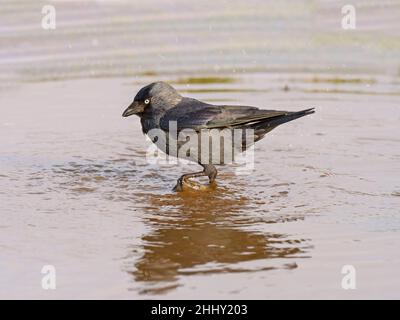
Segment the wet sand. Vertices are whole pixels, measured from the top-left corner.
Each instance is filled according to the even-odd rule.
[[[61,8],[58,35],[49,38],[33,27],[36,5],[22,1],[21,9],[11,1],[4,7],[1,45],[0,129],[0,298],[87,298],[160,299],[217,298],[223,299],[310,298],[400,298],[400,219],[399,215],[400,201],[400,81],[398,67],[397,23],[390,19],[393,7],[381,8],[386,22],[372,30],[367,27],[377,21],[361,17],[360,33],[332,39],[336,27],[329,8],[304,5],[285,12],[274,6],[258,10],[260,19],[250,24],[255,10],[215,10],[215,16],[227,19],[202,20],[208,11],[206,4],[186,20],[184,13],[192,12],[191,7],[182,7],[174,29],[169,15],[149,7],[129,4],[56,2]],[[316,106],[316,114],[281,126],[256,145],[254,173],[236,176],[234,166],[220,167],[216,189],[175,193],[171,190],[180,174],[198,169],[193,163],[176,166],[148,164],[145,153],[148,147],[136,118],[122,119],[121,114],[141,86],[156,80],[168,81],[185,95],[216,103],[256,105],[263,108],[295,110]],[[41,267],[48,264],[55,265],[57,272],[57,290],[41,289]],[[353,265],[357,272],[357,290],[341,289],[343,265]],[[268,42],[271,51],[268,57],[255,32],[266,29],[277,42]],[[141,12],[140,32],[130,27],[129,11]],[[243,42],[225,41],[221,52],[214,46],[227,34],[235,34]],[[158,37],[162,45],[154,45],[155,19],[167,29]],[[316,15],[325,22],[317,32],[307,17]],[[292,31],[299,28],[304,41],[311,38],[313,42],[293,41]],[[204,47],[199,53],[191,35],[203,34],[199,41]],[[12,17],[15,12],[24,13],[26,27]],[[216,38],[208,39],[209,26],[213,26]],[[347,41],[356,37],[359,45]],[[64,52],[68,42],[72,51]],[[162,60],[156,59],[159,53],[164,53]],[[93,5],[103,10],[94,12]],[[123,41],[133,40],[132,46]]]

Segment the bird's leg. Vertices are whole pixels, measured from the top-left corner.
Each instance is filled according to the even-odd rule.
[[[217,175],[217,171],[215,167],[211,164],[205,164],[207,165],[200,164],[203,166],[204,170],[199,172],[185,174],[180,177],[177,181],[177,183],[173,190],[174,191],[182,191],[183,189],[183,181],[187,179],[197,177],[204,176],[208,176],[210,184],[214,182]]]
[[[204,164],[206,165],[201,165],[203,166],[205,175],[206,175],[210,178],[209,179],[210,184],[214,182],[217,175],[217,170],[214,165],[210,164]]]

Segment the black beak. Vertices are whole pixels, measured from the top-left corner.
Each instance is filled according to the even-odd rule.
[[[123,112],[122,117],[127,117],[132,115],[135,114],[139,113],[143,111],[143,108],[139,102],[135,101],[133,101],[131,105]]]

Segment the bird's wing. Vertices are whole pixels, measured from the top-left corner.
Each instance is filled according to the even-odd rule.
[[[264,110],[253,107],[241,106],[221,106],[221,113],[207,123],[206,126],[208,128],[223,128],[227,127],[234,128],[234,127],[246,125],[263,121],[277,117],[286,115],[290,112],[285,111],[269,110]]]
[[[290,112],[285,111],[267,110],[261,110],[255,107],[243,106],[230,106],[222,105],[222,106],[207,104],[197,100],[188,98],[183,98],[179,104],[166,112],[160,120],[160,127],[164,130],[168,131],[169,125],[169,121],[176,121],[178,131],[185,129],[192,129],[198,131],[202,129],[221,128],[232,128],[234,127],[261,121],[267,119],[289,114]]]
[[[168,131],[170,121],[176,121],[178,131],[185,129],[191,129],[198,130],[202,127],[209,121],[214,118],[221,113],[220,107],[213,105],[204,103],[195,99],[187,98],[183,98],[181,102],[173,108],[167,110],[165,114],[160,118],[160,126],[162,130]]]

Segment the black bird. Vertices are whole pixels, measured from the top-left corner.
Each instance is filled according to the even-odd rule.
[[[162,82],[156,82],[148,85],[139,90],[130,106],[124,111],[122,116],[127,117],[134,114],[140,116],[143,134],[149,134],[155,129],[165,133],[166,138],[161,139],[157,136],[153,141],[161,150],[168,154],[183,157],[179,151],[186,141],[179,141],[178,136],[171,136],[171,131],[169,125],[170,121],[175,121],[177,134],[184,130],[190,129],[196,133],[208,130],[216,129],[220,131],[227,129],[233,132],[236,129],[252,129],[254,137],[253,143],[263,138],[265,134],[281,124],[285,123],[310,114],[314,113],[314,108],[307,109],[295,112],[259,109],[255,107],[245,106],[216,105],[205,103],[195,99],[183,97],[169,84]],[[190,155],[187,159],[197,162],[203,167],[203,171],[181,175],[174,190],[180,191],[184,180],[194,177],[207,176],[212,184],[217,176],[217,171],[215,167],[212,154],[207,162],[201,161],[200,156],[201,150]],[[249,146],[244,143],[245,136],[243,135],[241,149],[234,152],[241,152]],[[177,144],[176,148],[171,147],[173,143]]]

